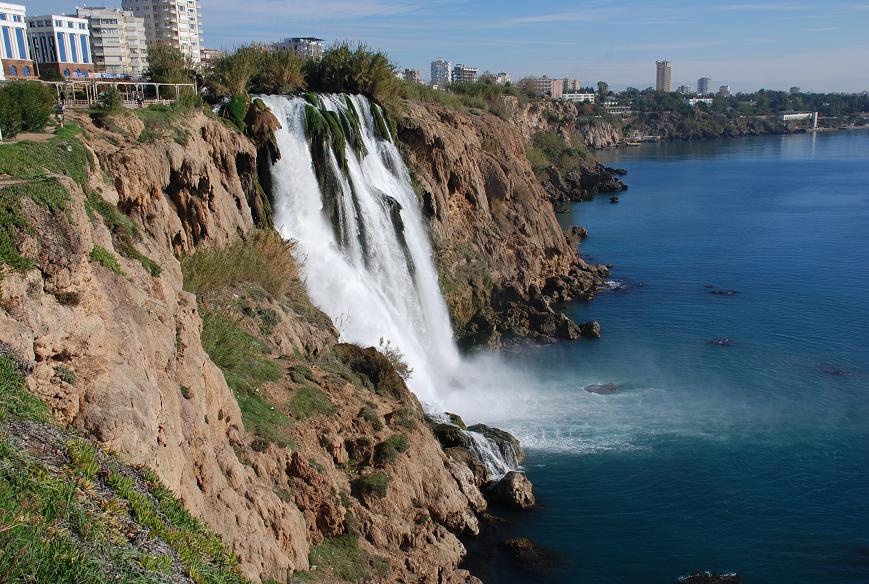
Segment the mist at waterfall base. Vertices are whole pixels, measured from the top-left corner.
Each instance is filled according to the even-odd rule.
[[[869,395],[869,316],[865,302],[869,296],[869,134],[861,132],[647,146],[615,154],[614,164],[628,168],[631,188],[615,206],[604,197],[574,207],[564,224],[585,224],[592,232],[582,251],[593,260],[615,264],[613,276],[625,288],[567,308],[577,322],[597,318],[604,326],[604,339],[461,358],[455,349],[416,199],[395,146],[374,136],[369,102],[354,98],[363,120],[367,156],[360,161],[349,155],[344,219],[367,223],[369,258],[358,245],[339,245],[326,218],[303,127],[303,100],[266,97],[285,129],[277,135],[282,157],[274,169],[275,219],[284,235],[294,239],[311,298],[335,320],[344,340],[376,346],[382,336],[401,349],[415,371],[409,385],[432,411],[457,411],[469,421],[489,422],[516,433],[528,450],[527,470],[538,496],[538,510],[513,516],[497,542],[469,539],[470,567],[488,582],[667,582],[695,570],[739,571],[746,582],[834,583],[869,582]],[[506,554],[492,554],[504,536],[528,536],[553,552],[542,572],[522,572]],[[386,196],[400,203],[409,263],[395,234]],[[619,383],[616,395],[597,395],[581,390],[587,383]],[[709,285],[738,291],[732,295],[711,295]],[[326,108],[342,108],[341,100],[326,96]],[[730,338],[730,347],[710,344],[712,338]]]
[[[467,541],[471,554],[470,568],[488,583],[671,583],[679,576],[703,570],[740,573],[743,583],[837,584],[869,582],[869,131],[650,145],[603,154],[605,164],[627,168],[630,188],[615,206],[605,197],[573,206],[562,222],[587,226],[591,235],[580,248],[594,261],[614,264],[611,277],[625,286],[569,308],[575,321],[598,319],[604,328],[601,341],[555,344],[516,356],[536,382],[536,403],[499,422],[528,444],[527,474],[535,486],[538,510],[508,516],[512,523],[492,541]],[[505,537],[526,536],[553,552],[543,572],[523,572],[506,552],[491,554]],[[595,395],[579,389],[587,383],[619,383],[616,395]],[[708,285],[737,294],[713,295]],[[730,347],[709,343],[714,338],[730,340]]]
[[[272,168],[274,221],[283,236],[296,242],[295,251],[310,297],[337,324],[342,340],[366,346],[377,346],[383,341],[401,351],[413,372],[408,384],[429,412],[455,411],[467,415],[469,422],[507,414],[511,403],[503,399],[530,386],[506,369],[495,354],[469,360],[461,357],[454,341],[451,324],[434,267],[431,248],[408,172],[395,145],[389,139],[377,136],[372,108],[379,107],[361,96],[321,95],[322,105],[327,111],[345,114],[351,106],[360,120],[365,155],[355,156],[348,142],[346,173],[330,149],[327,163],[339,184],[334,224],[324,211],[324,196],[313,166],[311,149],[305,131],[306,101],[301,98],[262,96],[283,127],[275,136],[282,156]],[[509,469],[506,461],[494,455],[499,451],[479,440],[481,436],[470,436],[492,475],[500,476]],[[396,203],[400,209],[398,220],[395,215]]]

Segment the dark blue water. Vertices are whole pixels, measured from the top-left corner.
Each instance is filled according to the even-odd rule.
[[[612,278],[627,283],[626,291],[606,293],[570,309],[576,321],[599,319],[604,330],[602,340],[550,346],[518,356],[541,386],[537,395],[501,419],[529,445],[527,471],[536,488],[540,509],[515,518],[505,535],[525,535],[557,554],[548,571],[528,575],[501,561],[481,567],[488,582],[666,583],[696,570],[737,571],[746,583],[836,584],[869,582],[869,131],[652,145],[607,154],[607,163],[627,168],[629,189],[614,206],[605,197],[575,205],[563,223],[586,225],[592,235],[581,245],[584,256],[613,265]],[[597,382],[617,382],[620,393],[605,397],[582,391],[582,385]],[[707,285],[738,291],[731,296],[713,295]],[[731,346],[711,345],[712,338],[729,338]]]

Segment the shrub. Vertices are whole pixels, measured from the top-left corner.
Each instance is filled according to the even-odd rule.
[[[390,341],[381,337],[379,343],[380,351],[389,361],[400,376],[405,380],[409,379],[413,372],[413,370],[407,363],[404,355],[398,347],[392,345]]]
[[[74,386],[77,381],[77,377],[74,371],[66,367],[62,366],[56,366],[55,369],[55,374],[63,381],[69,384]]]
[[[387,464],[393,462],[398,456],[409,448],[409,444],[404,434],[395,434],[379,444],[375,450],[375,460],[380,464]]]
[[[32,81],[12,81],[0,87],[0,127],[3,131],[4,139],[11,138],[20,131],[28,131],[37,132],[42,130],[48,121],[57,102],[57,97],[53,88],[40,82]]]
[[[90,258],[111,271],[123,277],[125,274],[116,257],[107,250],[99,245],[95,245],[90,252]]]
[[[391,478],[385,471],[376,471],[353,481],[353,487],[357,495],[373,495],[379,497],[383,497],[387,494],[388,488]]]
[[[302,69],[302,61],[294,52],[280,49],[265,52],[260,63],[259,73],[252,80],[254,92],[261,93],[286,94],[304,89],[306,85],[305,79]]]
[[[261,230],[244,240],[239,240],[221,249],[211,248],[200,248],[192,255],[182,260],[185,290],[200,294],[206,293],[235,284],[244,282],[258,285],[276,298],[283,296],[292,280],[298,277],[297,266],[291,255],[293,243],[283,240],[275,230]]]
[[[214,62],[206,77],[206,82],[210,91],[218,95],[224,95],[230,97],[247,97],[251,81],[260,69],[267,49],[259,46],[251,45],[239,47],[234,53],[225,55]]]
[[[123,97],[116,87],[110,87],[100,95],[99,101],[102,109],[109,111],[119,111],[123,106]]]
[[[346,42],[341,42],[330,47],[319,60],[309,60],[305,62],[304,68],[308,86],[315,91],[361,93],[382,103],[388,102],[398,95],[400,82],[395,76],[395,67],[390,61],[387,55],[381,51],[375,51],[363,44],[352,45]]]

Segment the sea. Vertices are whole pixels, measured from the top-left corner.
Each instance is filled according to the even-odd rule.
[[[526,473],[535,486],[538,508],[524,513],[498,512],[504,523],[485,527],[482,537],[466,541],[471,553],[467,566],[487,583],[669,583],[694,572],[739,573],[744,584],[864,584],[869,582],[869,131],[838,131],[825,133],[650,144],[598,154],[605,164],[626,169],[629,188],[614,205],[607,194],[575,205],[560,216],[563,226],[584,225],[591,235],[580,246],[587,261],[612,265],[609,288],[592,299],[564,307],[575,321],[599,320],[603,338],[513,351],[508,358],[529,379],[531,399],[492,420],[517,434],[527,447]],[[540,549],[539,562],[518,563],[500,542],[509,537],[529,537]],[[604,396],[583,389],[591,384],[616,384],[616,393]]]

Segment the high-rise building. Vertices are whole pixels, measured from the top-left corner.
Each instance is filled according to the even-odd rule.
[[[730,86],[728,85],[721,85],[718,90],[718,95],[724,97],[729,97],[731,94]]]
[[[672,88],[672,66],[670,61],[656,61],[656,90],[658,91],[671,92]]]
[[[26,11],[25,6],[14,4],[0,3],[0,31],[2,31],[2,42],[0,42],[0,75],[0,79],[7,78],[27,78],[36,75],[27,38]]]
[[[582,86],[580,80],[576,79],[563,79],[563,93],[568,94],[566,93],[577,94],[582,91]]]
[[[132,12],[115,9],[91,7],[81,7],[76,10],[78,18],[85,18],[89,21],[92,57],[96,71],[115,76],[129,75],[135,78],[141,77],[147,68],[147,45],[145,35],[144,18],[134,16]]]
[[[452,64],[448,61],[439,59],[431,62],[431,84],[443,88],[450,84],[452,80]]]
[[[122,10],[130,11],[136,16],[144,19],[145,35],[148,43],[175,47],[190,60],[194,67],[201,64],[201,51],[203,45],[202,15],[199,0],[122,0]]]
[[[415,69],[405,68],[403,72],[403,80],[409,83],[421,83],[421,75],[420,71]]]
[[[792,95],[801,93],[801,91],[800,87],[796,86],[793,86],[789,88],[789,93]]]
[[[324,51],[324,39],[313,37],[293,37],[287,38],[277,44],[278,48],[290,51],[304,59],[317,59],[321,58]]]
[[[697,79],[697,93],[701,95],[706,95],[712,92],[710,90],[712,80],[710,78],[705,77]]]
[[[39,69],[44,70],[49,68],[54,70],[64,77],[87,77],[94,69],[90,46],[88,20],[68,15],[46,15],[27,18],[28,33],[31,43],[31,53]]]
[[[452,82],[457,83],[472,83],[477,81],[478,69],[474,67],[466,66],[462,64],[458,64],[453,67],[452,76]]]

